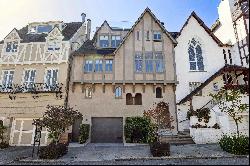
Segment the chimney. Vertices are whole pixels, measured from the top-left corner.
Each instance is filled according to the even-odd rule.
[[[87,39],[90,39],[91,27],[91,20],[89,19],[87,19]]]
[[[82,19],[82,23],[84,23],[85,22],[86,14],[84,13],[81,14]]]

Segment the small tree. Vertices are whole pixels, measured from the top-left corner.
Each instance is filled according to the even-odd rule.
[[[240,89],[234,89],[228,90],[224,88],[221,88],[217,94],[210,94],[211,97],[212,95],[213,100],[214,100],[219,103],[218,104],[221,111],[227,113],[234,121],[236,125],[237,134],[238,138],[240,134],[239,131],[239,123],[242,123],[243,116],[239,115],[239,113],[245,112],[249,107],[249,105],[247,104],[242,103],[242,93]]]
[[[44,114],[42,119],[36,122],[36,123],[40,123],[42,126],[47,128],[50,134],[49,135],[53,142],[57,144],[58,143],[61,136],[66,130],[69,126],[73,125],[75,119],[82,117],[82,114],[72,108],[67,107],[63,106],[52,106],[48,105],[47,107],[47,111]]]
[[[4,124],[0,122],[0,135],[1,143],[4,143],[4,134],[7,129],[7,127],[3,125]]]
[[[156,125],[157,126],[157,130],[162,129],[167,129],[167,128],[171,130],[172,129],[174,129],[174,126],[171,126],[172,122],[174,121],[172,115],[171,117],[169,111],[169,107],[168,103],[161,101],[156,106],[156,107],[151,109],[151,107],[148,111],[144,111],[144,116],[151,118]],[[154,103],[153,107],[155,105]]]

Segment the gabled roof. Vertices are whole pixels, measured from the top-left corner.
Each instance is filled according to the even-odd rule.
[[[117,27],[111,27],[107,21],[105,20],[102,24],[97,30],[94,35],[93,40],[95,40],[97,36],[97,35],[100,30],[105,24],[106,23],[111,30],[114,31],[128,31],[131,29],[125,28],[125,29]]]
[[[44,33],[40,34],[28,34],[28,25],[19,30],[17,30],[17,34],[18,32],[20,39],[21,37],[21,43],[38,42],[44,42],[46,41],[45,36],[46,38],[48,34]],[[72,22],[70,23],[66,23],[66,27],[62,30],[62,34],[64,37],[64,41],[70,40],[77,31],[82,25],[82,22]],[[5,41],[0,41],[0,44],[4,42]]]
[[[136,26],[140,21],[146,13],[149,13],[153,18],[155,22],[159,25],[162,30],[172,41],[176,46],[177,42],[165,28],[161,23],[151,11],[148,7],[147,7],[138,19],[134,24],[130,30],[123,39],[119,46],[117,48],[114,53],[116,53],[119,49],[124,43],[128,37],[133,31]]]
[[[76,55],[89,54],[93,54],[106,55],[113,54],[113,53],[115,50],[115,48],[103,48],[97,49],[94,44],[94,41],[92,40],[88,40],[86,41],[85,41],[81,47],[72,54]]]
[[[239,71],[244,71],[248,72],[248,68],[240,66],[234,65],[226,65],[220,69],[215,73],[211,76],[203,83],[189,94],[186,96],[178,103],[176,104],[178,105],[182,104],[186,102],[190,99],[201,90],[205,87],[216,78],[225,72],[234,71],[235,69]]]
[[[203,19],[199,18],[197,14],[193,11],[186,21],[182,28],[181,28],[179,36],[180,36],[183,30],[188,24],[189,20],[193,17],[200,25],[212,38],[220,47],[231,47],[232,45],[227,44],[223,44],[214,34],[206,25],[202,20]]]

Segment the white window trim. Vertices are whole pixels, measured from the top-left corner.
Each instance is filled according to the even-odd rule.
[[[47,80],[46,75],[47,77],[47,71],[50,70],[58,70],[57,81],[58,84],[59,82],[59,68],[47,68],[45,69],[44,78],[44,84],[46,84]],[[49,89],[46,89],[46,87],[43,88],[47,90]]]
[[[2,70],[1,76],[0,85],[2,85],[3,80],[4,76],[4,72],[7,71],[13,71],[14,72],[13,77],[12,83],[14,83],[14,79],[15,69],[6,69]]]
[[[34,83],[36,83],[36,79],[37,71],[35,68],[24,68],[23,73],[22,80],[22,84],[26,83],[25,82],[25,71],[31,70],[35,70],[36,72],[35,78],[34,79]]]
[[[160,31],[153,31],[153,41],[162,41],[162,32]],[[159,39],[155,39],[154,36],[156,32],[158,36],[159,33],[161,36],[161,38]]]

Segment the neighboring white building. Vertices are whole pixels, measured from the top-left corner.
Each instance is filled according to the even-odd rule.
[[[177,78],[179,82],[177,86],[176,92],[177,102],[179,101],[207,79],[209,77],[214,74],[217,70],[225,65],[224,53],[230,64],[233,64],[233,62],[230,63],[230,56],[231,46],[223,44],[210,30],[198,16],[193,12],[187,20],[180,32],[177,38],[178,45],[175,47]]]
[[[237,65],[246,66],[244,67],[249,67],[249,9],[248,0],[222,0],[218,8],[219,19],[216,22],[211,28],[214,34],[224,43],[233,45],[232,53],[233,57],[233,59]]]

